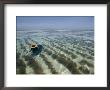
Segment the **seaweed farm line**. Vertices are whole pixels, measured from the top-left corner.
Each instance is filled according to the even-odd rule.
[[[32,31],[26,30],[28,31],[17,30],[16,45],[16,74],[56,74],[82,74],[94,74],[94,31],[92,30],[77,30],[79,31],[69,30],[30,30]],[[32,43],[35,43],[40,45],[43,47],[41,52],[37,55],[31,55],[30,51],[30,47]]]

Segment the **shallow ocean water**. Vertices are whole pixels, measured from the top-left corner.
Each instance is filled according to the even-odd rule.
[[[20,30],[22,31],[17,31],[17,41],[16,46],[17,48],[16,53],[17,57],[16,58],[16,73],[19,74],[94,74],[94,31],[92,30],[52,30],[54,31],[46,30],[31,30],[26,31]],[[32,43],[36,43],[43,46],[43,48],[41,52],[37,55],[32,56],[32,52],[30,52],[31,48],[30,47]]]

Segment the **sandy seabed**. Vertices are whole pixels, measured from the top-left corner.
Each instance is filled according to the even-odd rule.
[[[94,31],[92,30],[35,30],[27,31],[19,30],[17,31],[16,46],[16,74],[82,74],[94,74]],[[36,43],[40,45],[42,45],[43,48],[41,52],[37,55],[32,55],[32,52],[30,52],[30,47],[32,43]]]

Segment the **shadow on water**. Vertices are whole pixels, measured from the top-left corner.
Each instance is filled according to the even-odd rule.
[[[40,54],[43,48],[43,46],[42,45],[38,45],[38,47],[32,48],[31,47],[32,55],[36,55]]]
[[[37,64],[39,63],[35,61],[32,56],[30,56],[30,61],[29,59],[27,65],[28,65],[32,68],[33,68],[35,74],[44,74],[43,71],[43,70],[39,64]]]
[[[33,68],[34,72],[33,74],[44,74],[43,71],[42,67],[40,66],[38,62],[36,62],[35,57],[36,56],[41,53],[41,52],[43,48],[43,46],[42,45],[38,45],[38,47],[36,48],[31,49],[32,54],[30,55],[25,55],[20,59],[21,54],[19,53],[16,54],[16,74],[26,74],[26,66],[31,66],[29,67]],[[24,58],[27,63],[28,64],[26,64],[22,58]]]
[[[24,57],[27,62],[27,65],[31,67],[32,68],[33,68],[35,74],[44,74],[43,71],[43,70],[39,64],[40,63],[36,62],[35,57],[36,56],[40,54],[43,48],[43,46],[41,45],[37,45],[37,47],[33,48],[31,48],[31,50],[32,54]]]

